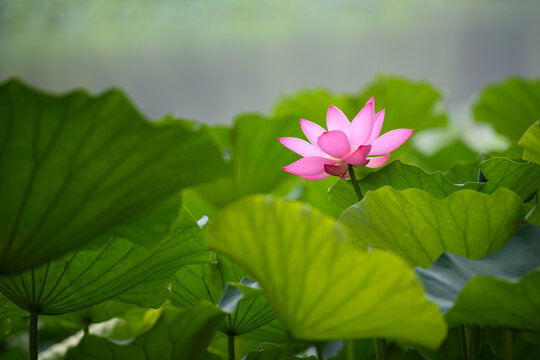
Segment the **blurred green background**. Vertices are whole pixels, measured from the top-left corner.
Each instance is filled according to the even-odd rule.
[[[77,87],[85,87],[95,93],[112,86],[122,87],[148,117],[157,118],[171,112],[180,117],[196,119],[208,123],[230,123],[234,115],[243,111],[267,112],[280,95],[308,87],[323,86],[334,91],[356,91],[381,72],[430,81],[445,92],[447,105],[455,122],[466,121],[472,96],[487,83],[499,81],[511,75],[534,77],[540,75],[540,1],[455,1],[385,0],[381,1],[325,0],[129,0],[122,1],[100,0],[0,0],[0,82],[14,75],[44,89],[62,92]]]

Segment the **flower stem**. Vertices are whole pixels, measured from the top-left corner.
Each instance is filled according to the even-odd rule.
[[[317,358],[319,360],[324,360],[323,349],[323,343],[319,342],[318,342],[314,345],[316,346]]]
[[[363,196],[359,187],[354,170],[354,168],[353,166],[349,164],[348,167],[349,174],[350,176],[351,182],[356,193],[359,202],[360,201],[363,199]]]
[[[384,338],[376,338],[375,341],[375,349],[376,359],[379,360],[387,360],[386,346],[386,342]]]
[[[30,311],[30,316],[29,339],[29,350],[30,360],[38,360],[38,342],[37,338],[38,316],[38,312],[35,308]]]
[[[347,353],[347,360],[354,360],[355,358],[355,341],[352,339],[350,339],[346,341]]]
[[[512,334],[511,330],[507,329],[505,330],[504,331],[504,343],[505,355],[505,359],[509,360],[513,360],[512,341]]]
[[[463,358],[465,360],[471,360],[470,353],[470,348],[468,332],[467,325],[460,325],[460,330],[461,342]]]
[[[235,335],[230,333],[228,335],[228,359],[231,360],[235,360]]]
[[[287,333],[286,340],[286,359],[290,360],[294,360],[293,342],[291,334]]]

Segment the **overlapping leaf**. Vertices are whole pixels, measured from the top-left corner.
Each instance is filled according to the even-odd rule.
[[[27,310],[36,310],[41,314],[62,314],[78,310],[113,298],[150,307],[158,307],[168,295],[167,287],[171,277],[177,269],[184,265],[205,260],[206,249],[201,239],[202,233],[195,221],[187,212],[183,210],[172,232],[160,244],[150,250],[146,247],[121,238],[111,237],[102,246],[95,248],[91,247],[83,248],[42,266],[19,274],[0,277],[0,291],[21,308]]]
[[[48,95],[29,88],[18,81],[12,80],[0,85],[0,215],[0,274],[12,273],[43,264],[140,215],[149,208],[159,204],[184,187],[203,182],[220,173],[224,165],[221,152],[206,127],[198,129],[181,121],[158,125],[148,123],[133,107],[121,92],[113,90],[94,98],[79,90],[61,97]]]
[[[401,191],[386,186],[374,191],[368,192],[362,201],[350,207],[342,213],[339,220],[348,225],[351,235],[351,240],[359,247],[376,246],[392,250],[407,260],[410,264],[428,267],[445,251],[461,255],[473,259],[478,259],[501,248],[520,224],[524,222],[524,211],[521,199],[512,191],[505,189],[498,189],[490,195],[471,190],[458,191],[441,200],[431,196],[428,192],[413,188]]]
[[[462,185],[456,185],[447,180],[440,172],[429,174],[424,171],[420,168],[412,165],[404,164],[399,161],[394,161],[378,171],[371,173],[363,179],[358,181],[359,186],[363,194],[377,189],[384,186],[390,186],[398,190],[404,190],[410,188],[414,188],[424,190],[436,198],[441,199],[457,191],[465,188],[472,189],[481,189],[485,184],[469,183]],[[354,189],[350,181],[340,180],[329,190],[330,199],[343,210],[358,202]]]
[[[445,252],[428,270],[417,268],[416,270],[422,280],[430,298],[437,302],[449,322],[475,324],[531,330],[540,330],[540,241],[540,226],[527,225],[522,227],[502,249],[495,253],[475,261]]]
[[[168,359],[191,360],[203,359],[206,355],[206,349],[213,337],[219,324],[224,317],[224,313],[213,305],[202,303],[193,309],[182,311],[171,309],[166,310],[151,330],[143,335],[138,337],[128,345],[117,345],[104,338],[88,335],[84,337],[78,347],[69,350],[65,360],[99,359],[104,360],[121,360],[125,359],[142,360],[157,360]]]
[[[519,144],[525,149],[523,155],[523,159],[533,162],[540,165],[540,121],[538,121],[530,126],[524,134],[520,140]]]
[[[489,194],[494,192],[498,188],[504,187],[513,190],[524,201],[528,200],[537,192],[540,187],[540,166],[533,163],[520,163],[504,158],[492,158],[481,163],[480,167],[483,174],[488,180],[487,184],[482,188],[482,192]]]
[[[512,142],[517,142],[528,127],[540,118],[540,80],[528,80],[517,78],[511,78],[503,82],[486,87],[482,92],[473,109],[474,117],[479,121],[491,123],[497,132],[508,137]]]
[[[208,236],[208,244],[231,258],[246,268],[262,286],[277,314],[287,330],[296,338],[314,340],[386,336],[435,348],[445,336],[445,326],[434,304],[426,301],[421,287],[410,269],[400,258],[389,252],[382,251],[362,252],[347,243],[345,230],[334,220],[303,203],[286,201],[267,196],[254,196],[233,204],[217,216]]]
[[[223,310],[227,312],[227,316],[221,324],[219,330],[227,334],[240,335],[248,332],[267,324],[275,319],[275,313],[261,290],[251,289],[251,294],[246,296],[243,292],[248,291],[241,284],[233,285],[241,280],[247,275],[246,271],[228,259],[218,255],[205,264],[186,266],[177,271],[171,285],[170,299],[173,304],[185,308],[191,308],[203,300],[219,305]]]
[[[492,158],[481,163],[480,168],[483,174],[487,179],[488,183],[469,182],[458,184],[453,184],[439,172],[428,174],[420,168],[412,165],[404,164],[399,161],[394,161],[376,172],[368,174],[365,178],[358,181],[359,186],[363,194],[377,189],[384,186],[390,186],[398,190],[413,188],[424,190],[436,198],[442,199],[458,190],[467,189],[479,190],[484,193],[491,194],[498,188],[505,187],[515,192],[524,201],[528,200],[540,187],[540,166],[532,163],[520,163],[504,158]],[[329,190],[330,200],[343,210],[356,203],[358,199],[350,181],[340,180]],[[476,175],[479,170],[475,170]]]

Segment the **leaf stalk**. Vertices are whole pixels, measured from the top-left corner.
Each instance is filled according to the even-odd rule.
[[[354,170],[354,168],[353,166],[349,164],[348,167],[349,174],[351,181],[352,184],[358,199],[358,201],[361,201],[363,198],[363,196],[359,187]]]

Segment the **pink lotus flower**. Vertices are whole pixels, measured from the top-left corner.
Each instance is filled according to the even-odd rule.
[[[383,123],[385,113],[384,109],[375,114],[374,105],[374,98],[372,97],[351,122],[347,118],[341,110],[334,106],[330,106],[327,113],[327,123],[328,131],[316,124],[307,120],[301,119],[300,124],[303,131],[310,143],[298,138],[290,137],[280,138],[279,140],[284,146],[304,157],[282,169],[286,171],[309,180],[321,180],[331,175],[345,178],[349,176],[348,165],[376,168],[384,165],[387,161],[391,152],[403,144],[413,133],[415,129],[396,129],[379,136]]]

